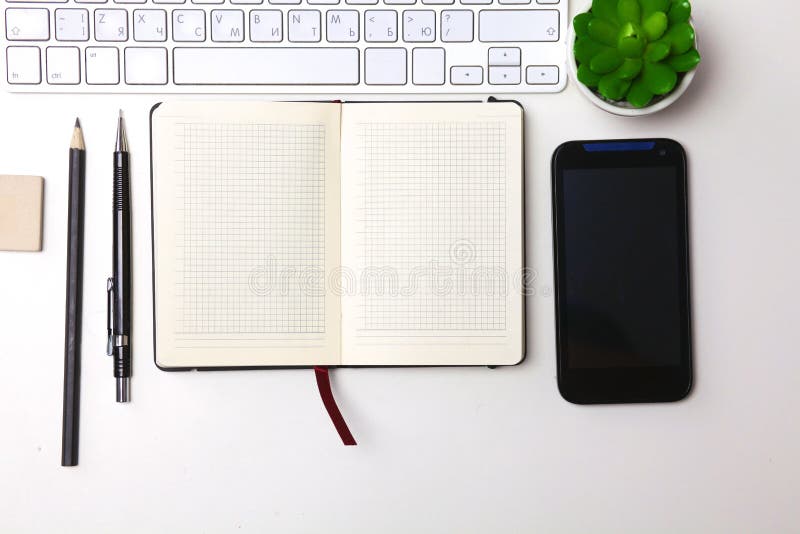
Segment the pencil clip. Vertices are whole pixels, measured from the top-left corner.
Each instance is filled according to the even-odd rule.
[[[113,299],[113,291],[114,283],[113,278],[107,278],[107,333],[108,337],[107,344],[107,355],[112,357],[113,353]]]

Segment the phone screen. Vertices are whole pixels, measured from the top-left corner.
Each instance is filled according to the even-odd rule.
[[[680,145],[670,139],[564,143],[553,156],[554,247],[556,292],[556,318],[559,390],[566,399],[578,403],[666,401],[685,397],[691,385],[691,358],[687,204],[685,155]]]
[[[678,195],[675,169],[671,167],[567,169],[563,175],[563,219],[565,314],[567,328],[566,351],[568,365],[573,368],[624,367],[680,364],[681,340],[679,334],[682,320],[679,283],[681,271],[678,237],[679,222]]]

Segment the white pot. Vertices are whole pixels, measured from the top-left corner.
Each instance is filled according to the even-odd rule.
[[[568,67],[571,78],[582,94],[590,101],[598,107],[610,113],[625,116],[639,116],[651,114],[664,109],[677,100],[686,90],[695,76],[696,68],[684,74],[672,92],[662,97],[656,96],[650,104],[643,108],[636,108],[627,102],[614,102],[606,99],[601,95],[580,82],[577,77],[577,64],[573,49],[576,37],[571,18],[568,33]],[[592,2],[588,1],[578,13],[586,12],[590,10]],[[697,38],[695,38],[695,47],[697,47]],[[693,22],[690,17],[689,23]]]

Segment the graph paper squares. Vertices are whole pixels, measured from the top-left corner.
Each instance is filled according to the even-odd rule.
[[[179,125],[176,141],[180,152],[177,198],[178,208],[176,295],[177,334],[323,333],[325,324],[324,257],[325,215],[325,131],[322,125],[188,123]]]
[[[360,301],[360,328],[366,330],[504,330],[506,326],[506,138],[505,124],[490,122],[359,124],[361,192],[359,249],[363,252],[358,262],[362,283]],[[364,279],[381,280],[364,288]]]

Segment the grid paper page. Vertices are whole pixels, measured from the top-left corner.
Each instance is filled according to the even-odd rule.
[[[324,333],[324,277],[311,273],[324,273],[324,232],[325,158],[324,129],[322,125],[178,123],[179,164],[182,168],[177,186],[178,213],[176,297],[176,335],[213,334]]]
[[[435,123],[360,123],[357,128],[360,201],[356,220],[360,228],[357,239],[359,273],[375,272],[373,287],[364,287],[359,307],[359,323],[362,330],[504,330],[506,326],[506,298],[504,293],[506,220],[505,205],[506,154],[505,123],[498,121],[465,122],[454,121]]]
[[[342,307],[342,362],[346,365],[498,365],[517,363],[524,353],[524,296],[512,288],[512,279],[523,269],[522,150],[522,111],[513,103],[346,104],[342,113],[342,256],[344,264]]]
[[[186,101],[164,103],[153,112],[153,187],[156,360],[163,367],[200,367],[335,364],[340,362],[340,297],[326,291],[326,277],[340,262],[339,105],[319,103],[230,102],[200,103]]]

